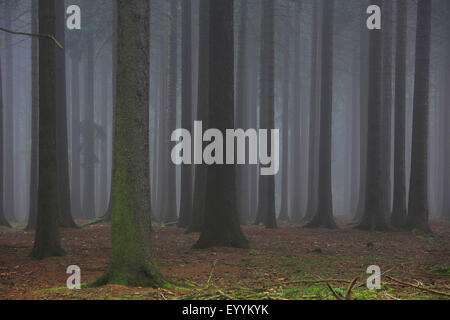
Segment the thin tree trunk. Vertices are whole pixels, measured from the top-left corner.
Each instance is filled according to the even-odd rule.
[[[95,218],[95,167],[98,161],[95,152],[95,133],[94,110],[94,40],[92,36],[87,36],[86,40],[87,44],[86,71],[86,92],[87,104],[86,102],[83,124],[83,130],[82,134],[83,138],[83,181],[83,219],[90,219]]]
[[[260,75],[260,129],[267,129],[269,133],[275,127],[274,118],[274,65],[275,61],[274,38],[274,14],[275,9],[274,0],[263,0],[263,14],[261,22],[262,37],[260,63],[261,72]],[[255,224],[263,223],[266,228],[277,228],[275,202],[275,178],[273,174],[267,176],[260,176],[259,181],[259,198],[257,219]],[[268,154],[272,154],[271,145],[271,134],[268,134]]]
[[[302,217],[301,206],[301,199],[302,189],[300,160],[301,156],[301,127],[303,124],[301,120],[302,98],[300,93],[301,77],[301,67],[300,63],[301,55],[301,44],[300,40],[301,30],[300,15],[302,7],[302,1],[296,1],[295,6],[295,11],[294,15],[295,27],[294,51],[293,58],[294,62],[293,99],[293,105],[292,103],[294,124],[291,129],[292,135],[292,156],[291,160],[292,188],[291,192],[292,198],[291,218],[295,221],[300,221]]]
[[[15,139],[14,134],[15,127],[14,120],[14,105],[13,94],[14,90],[13,71],[14,59],[12,49],[12,39],[10,34],[5,34],[4,45],[4,64],[5,84],[3,93],[4,97],[4,147],[4,211],[7,219],[11,221],[16,221],[15,214],[15,184],[14,173],[15,169],[14,150]],[[8,1],[4,1],[5,19],[5,28],[10,29],[11,27],[11,18],[13,17],[12,2]]]
[[[70,191],[68,141],[67,118],[66,79],[66,66],[65,51],[58,48],[55,55],[56,63],[56,92],[57,114],[57,155],[58,159],[57,163],[58,195],[59,199],[60,219],[61,226],[68,228],[77,227],[72,217]],[[55,36],[63,45],[65,41],[65,34],[64,3],[60,1],[55,1],[56,6]]]
[[[282,167],[281,190],[281,207],[279,215],[279,220],[289,220],[289,145],[289,122],[290,82],[290,65],[291,61],[290,48],[290,33],[286,32],[284,41],[283,70],[282,101],[283,110],[282,121]],[[290,6],[289,2],[285,4],[286,8],[285,12],[287,24],[287,31],[291,26]],[[312,36],[314,38],[314,32]]]
[[[182,128],[186,129],[192,132],[192,57],[192,7],[191,0],[183,0],[182,3]],[[193,204],[193,184],[192,165],[183,165],[181,169],[181,180],[180,217],[178,226],[184,228],[188,227],[191,223]]]
[[[35,230],[37,217],[38,185],[38,159],[39,137],[39,54],[38,49],[39,43],[39,39],[34,36],[31,40],[31,47],[32,85],[32,90],[31,97],[32,101],[31,112],[31,145],[30,168],[30,192],[29,213],[28,222],[25,230]],[[32,4],[32,33],[38,33],[38,2],[35,0]],[[1,181],[2,186],[3,188],[3,181]]]
[[[425,232],[431,232],[428,222],[429,211],[428,194],[428,147],[429,125],[429,101],[430,53],[431,31],[431,18],[432,0],[418,0],[417,28],[416,41],[415,83],[414,87],[413,120],[412,152],[411,159],[411,170],[409,200],[407,222],[408,228],[412,229],[416,228]]]
[[[406,134],[406,53],[407,48],[406,44],[407,38],[407,4],[406,0],[399,0],[397,3],[397,37],[395,77],[395,123],[394,154],[394,188],[393,211],[391,218],[391,224],[397,228],[405,228],[407,214],[406,203],[406,158],[405,154]]]
[[[177,42],[177,27],[178,15],[177,0],[170,0],[168,4],[168,14],[167,16],[169,25],[168,40],[168,63],[167,70],[168,74],[167,85],[167,105],[165,106],[166,128],[167,137],[170,137],[171,134],[176,128],[177,98]],[[176,185],[176,168],[170,159],[170,157],[172,146],[170,139],[165,139],[167,167],[167,174],[165,183],[166,189],[164,211],[164,222],[171,223],[177,220]]]
[[[317,173],[318,147],[317,143],[319,124],[318,122],[319,118],[320,104],[319,106],[320,99],[317,94],[319,88],[318,75],[319,69],[317,65],[317,58],[319,54],[319,44],[320,40],[319,31],[319,20],[320,7],[318,1],[313,1],[313,16],[311,42],[312,49],[311,58],[311,72],[310,107],[309,129],[308,162],[308,192],[307,205],[305,217],[306,220],[310,220],[314,215],[317,205]]]
[[[200,0],[199,19],[199,40],[198,85],[197,120],[202,121],[204,126],[208,126],[209,98],[209,23],[210,25],[209,12],[210,0]],[[204,214],[206,198],[206,191],[207,171],[206,166],[203,164],[195,166],[194,190],[193,207],[193,218],[187,232],[201,232],[204,220]]]

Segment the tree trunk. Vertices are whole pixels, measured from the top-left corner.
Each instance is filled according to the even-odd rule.
[[[369,37],[370,48],[369,65],[368,126],[367,167],[365,209],[361,220],[357,228],[365,230],[386,230],[387,226],[386,221],[386,215],[383,198],[385,185],[384,184],[384,162],[383,152],[384,148],[383,139],[383,122],[382,93],[382,30],[371,30]],[[381,0],[378,0],[375,4],[381,7]]]
[[[94,40],[92,36],[88,36],[84,39],[87,43],[86,70],[86,83],[85,85],[87,102],[85,106],[85,110],[82,128],[82,132],[83,140],[82,144],[83,148],[83,161],[82,165],[83,169],[83,199],[82,210],[84,219],[90,219],[95,218],[95,167],[98,161],[95,152],[95,133],[94,110]]]
[[[192,7],[191,0],[183,0],[182,3],[182,128],[186,129],[192,132],[192,57]],[[193,182],[192,165],[183,165],[181,168],[181,191],[179,221],[178,226],[184,228],[188,227],[191,223],[193,204]]]
[[[200,0],[199,19],[199,40],[198,85],[197,120],[202,121],[204,126],[208,126],[209,96],[209,23],[210,25],[209,12],[210,0]],[[206,191],[207,169],[205,165],[195,165],[194,191],[193,206],[193,213],[192,220],[187,232],[200,232],[203,226],[206,197]]]
[[[282,103],[282,166],[281,189],[281,207],[279,215],[279,220],[289,220],[289,122],[290,82],[290,65],[291,61],[290,48],[290,33],[286,32],[284,40],[283,68]],[[290,6],[287,2],[286,5],[285,18],[287,22],[286,31],[290,30],[291,25]]]
[[[167,17],[169,26],[168,31],[168,60],[167,71],[168,75],[167,84],[167,105],[165,106],[166,126],[166,137],[170,137],[171,133],[176,129],[177,101],[177,59],[178,55],[177,44],[177,27],[178,15],[177,0],[170,0],[168,4],[168,13]],[[169,138],[165,138],[166,154],[166,160],[167,174],[165,183],[166,189],[164,211],[164,222],[169,223],[175,222],[177,218],[176,175],[176,168],[170,159],[170,156],[172,148],[172,143]]]
[[[1,56],[0,58],[0,143],[1,141],[0,150],[0,226],[4,226],[11,227],[5,215],[4,206],[4,200],[3,195],[4,187],[3,172],[4,174],[3,161],[3,94],[1,64]]]
[[[362,26],[360,32],[360,162],[359,191],[358,202],[356,210],[355,219],[360,220],[364,213],[366,197],[367,157],[367,142],[368,130],[367,126],[368,120],[368,111],[369,67],[369,30],[364,26],[367,18],[366,9],[367,11],[368,2],[364,0],[361,3],[361,24]]]
[[[29,256],[36,259],[41,259],[52,256],[63,256],[65,253],[61,246],[59,229],[60,221],[60,213],[58,192],[57,163],[57,119],[58,113],[57,100],[57,71],[61,72],[61,70],[57,70],[57,50],[61,50],[52,41],[44,40],[39,40],[39,47],[39,159],[39,166],[38,203],[37,222],[34,246],[32,251]],[[39,1],[39,32],[43,34],[54,34],[57,28],[56,23],[56,5],[55,0]]]
[[[208,127],[217,129],[223,132],[227,129],[234,128],[234,51],[233,18],[233,1],[225,0],[210,1],[209,58],[209,100],[211,104]],[[242,247],[248,247],[248,242],[240,227],[236,201],[235,165],[226,165],[214,164],[208,167],[206,191],[205,217],[200,238],[193,248],[205,248],[217,246]],[[226,159],[226,150],[223,155]]]
[[[268,154],[272,154],[271,145],[271,130],[275,128],[274,117],[274,61],[275,57],[274,52],[274,17],[275,5],[274,0],[263,0],[262,5],[263,14],[261,22],[262,38],[260,58],[260,66],[261,70],[260,77],[260,128],[268,131],[267,139],[268,147]],[[275,179],[274,175],[259,176],[259,197],[258,210],[256,224],[262,223],[266,228],[277,228],[275,202]]]
[[[114,155],[112,225],[111,233],[112,241],[112,249],[108,269],[93,285],[101,285],[111,283],[130,286],[155,287],[161,287],[167,282],[158,270],[152,258],[149,211],[150,211],[149,152],[149,27],[150,2],[143,0],[131,2],[127,0],[118,0],[117,93],[117,104],[115,110],[115,120]]]
[[[81,54],[78,48],[74,48],[71,60],[71,70],[72,78],[71,85],[72,107],[72,131],[71,135],[72,143],[72,153],[71,176],[71,180],[72,188],[71,193],[72,209],[75,216],[80,217],[82,216],[81,201],[81,192],[80,171],[81,167],[80,156],[81,151],[80,134],[80,87],[79,74],[80,56]]]
[[[319,72],[319,68],[317,64],[319,53],[320,36],[319,35],[319,5],[318,1],[313,1],[313,14],[311,42],[312,49],[311,60],[311,69],[310,110],[309,126],[308,165],[308,192],[307,205],[305,217],[306,220],[310,220],[314,215],[317,205],[317,181],[318,167],[317,169],[318,151],[317,141],[318,136],[319,122],[318,124],[320,107],[319,103],[320,99],[317,94],[318,90],[320,87],[317,74]]]
[[[427,232],[431,232],[428,222],[429,210],[428,205],[428,147],[429,125],[429,103],[430,53],[431,31],[431,16],[432,0],[418,0],[417,28],[416,41],[415,81],[414,90],[413,117],[412,149],[410,186],[407,224],[410,229],[417,229]]]
[[[58,159],[57,164],[58,193],[60,214],[60,222],[62,227],[70,228],[77,227],[72,217],[70,193],[69,166],[69,158],[67,120],[66,77],[66,66],[65,51],[57,49],[55,54],[56,72],[56,92],[57,114],[57,155]],[[55,36],[64,46],[65,40],[65,32],[64,3],[61,1],[55,1],[56,8],[55,9],[56,14],[55,19]]]
[[[247,51],[248,33],[247,29],[248,17],[248,0],[240,0],[239,20],[237,46],[236,89],[236,127],[244,129],[246,125],[245,121],[246,117],[246,108],[248,108],[245,100],[247,93]],[[248,190],[246,187],[245,173],[248,167],[240,164],[237,168],[236,184],[237,182],[237,196],[239,215],[241,223],[244,224],[248,222],[249,216],[248,210],[246,208],[246,204],[248,200]]]
[[[406,44],[407,36],[407,4],[406,0],[399,0],[397,3],[397,37],[395,77],[395,123],[394,154],[394,189],[393,210],[391,218],[391,225],[397,228],[405,228],[407,214],[406,201],[406,158],[405,154],[406,134],[406,60],[407,48]]]
[[[3,95],[4,97],[4,138],[4,208],[5,216],[11,221],[16,221],[15,214],[15,184],[14,173],[15,169],[14,150],[15,139],[14,134],[15,129],[14,118],[14,105],[13,94],[14,76],[13,71],[14,59],[12,49],[12,39],[10,34],[4,34],[4,65],[5,83]],[[11,29],[11,19],[14,15],[12,9],[13,3],[9,1],[4,1],[5,11],[5,28]]]
[[[392,103],[393,80],[392,75],[393,64],[392,57],[392,37],[393,29],[392,25],[393,13],[393,3],[389,0],[382,0],[384,22],[382,30],[383,42],[382,59],[382,108],[383,116],[381,124],[382,128],[382,166],[383,174],[382,176],[384,188],[382,190],[382,200],[383,211],[386,215],[386,218],[390,218],[391,214],[391,196],[392,192],[391,177],[391,167],[392,115],[393,108]]]
[[[321,99],[320,122],[319,172],[318,183],[318,209],[311,221],[305,226],[313,228],[318,227],[333,228],[337,227],[333,217],[332,181],[331,180],[332,131],[333,89],[333,64],[334,4],[334,0],[324,1],[323,8],[323,25],[322,48],[321,62],[322,66],[321,77]]]
[[[292,116],[294,120],[291,130],[292,134],[292,153],[291,164],[292,186],[291,194],[292,198],[291,218],[295,221],[300,221],[302,217],[301,206],[301,197],[302,191],[300,157],[301,159],[301,125],[302,127],[301,114],[302,102],[301,97],[301,67],[300,63],[301,55],[301,44],[300,40],[301,30],[301,19],[302,1],[295,1],[295,11],[294,15],[295,27],[294,51],[293,58],[294,62],[293,99],[292,109],[293,109]]]
[[[31,39],[31,47],[32,87],[31,100],[32,98],[31,115],[31,144],[30,167],[30,192],[29,213],[28,222],[25,230],[29,231],[31,230],[35,230],[37,217],[38,185],[38,158],[39,136],[39,51],[38,53],[39,40],[36,36]],[[32,4],[32,33],[38,33],[38,2],[35,0]]]

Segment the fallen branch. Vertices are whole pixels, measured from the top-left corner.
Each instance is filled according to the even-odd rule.
[[[43,34],[31,33],[21,32],[15,31],[1,27],[0,26],[0,30],[5,32],[17,35],[22,35],[34,37],[46,38],[52,40],[59,48],[64,49],[62,45],[58,42],[54,36],[49,34]]]
[[[427,288],[401,281],[392,277],[388,276],[385,277],[387,278],[402,285],[409,286],[415,288],[433,293],[440,295],[444,295],[445,296],[450,297],[450,294],[448,293],[439,291],[432,289]]]
[[[343,300],[343,297],[333,289],[329,283],[326,283],[327,287],[329,288],[333,295],[336,299],[337,300]]]
[[[351,300],[351,292],[357,281],[358,281],[359,277],[355,277],[350,284],[347,289],[346,295],[345,296],[345,300]]]

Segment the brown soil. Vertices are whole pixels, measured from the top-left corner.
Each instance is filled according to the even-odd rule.
[[[450,299],[450,223],[436,220],[432,224],[433,235],[422,235],[412,232],[367,232],[355,230],[343,225],[340,230],[303,229],[297,225],[282,223],[277,231],[255,226],[242,227],[251,242],[251,249],[213,248],[205,250],[190,250],[199,234],[185,234],[183,229],[156,227],[152,237],[154,255],[161,271],[170,279],[190,284],[185,287],[174,286],[164,289],[134,288],[112,285],[99,288],[84,288],[80,290],[68,290],[64,288],[67,279],[66,268],[70,265],[78,265],[81,269],[82,283],[88,283],[100,276],[107,266],[110,247],[110,224],[97,224],[78,229],[62,229],[62,244],[68,255],[64,257],[47,258],[41,261],[31,260],[28,256],[33,244],[34,232],[24,232],[22,228],[11,229],[0,227],[0,299],[260,299],[264,298],[281,299],[332,299],[330,290],[325,286],[328,281],[338,290],[345,290],[348,284],[344,282],[360,276],[352,298],[361,299]],[[366,270],[369,265],[377,265],[381,267],[383,290],[369,291],[365,286]],[[396,283],[392,278],[412,285]]]

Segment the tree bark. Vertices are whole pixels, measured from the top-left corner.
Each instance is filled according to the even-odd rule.
[[[290,65],[291,61],[290,48],[290,32],[285,32],[284,44],[283,65],[282,104],[282,166],[281,189],[281,206],[278,218],[280,220],[289,220],[289,129],[290,85]],[[291,28],[291,24],[290,7],[289,2],[285,4],[286,25],[287,31]]]
[[[183,0],[182,3],[182,128],[186,129],[192,132],[192,56],[192,7],[191,0]],[[177,226],[184,228],[188,227],[191,223],[192,218],[193,200],[193,182],[192,165],[183,165],[181,168],[181,185],[179,222]]]
[[[414,90],[413,115],[412,149],[411,162],[411,173],[407,225],[409,229],[418,229],[424,232],[431,232],[428,222],[429,211],[428,204],[428,147],[429,125],[429,102],[430,54],[431,32],[431,16],[432,0],[418,0],[417,28],[416,41],[415,81]]]
[[[234,50],[233,17],[233,1],[225,0],[216,0],[209,3],[210,26],[209,33],[209,100],[211,104],[208,127],[217,129],[223,132],[227,129],[234,128]],[[238,247],[248,247],[248,242],[240,227],[236,201],[235,165],[226,165],[214,164],[208,167],[206,187],[206,198],[204,222],[200,237],[193,248],[205,248],[217,246]],[[226,159],[226,150],[223,155]]]
[[[62,250],[59,230],[60,220],[59,195],[58,194],[57,161],[58,157],[57,148],[57,118],[58,114],[56,85],[57,77],[57,72],[62,70],[57,70],[56,56],[59,49],[55,46],[54,42],[47,40],[41,40],[39,43],[39,91],[39,168],[38,203],[37,222],[34,246],[32,251],[29,256],[36,259],[41,259],[52,256],[61,256],[66,253]],[[54,34],[56,30],[56,5],[55,0],[39,1],[39,32],[45,34]]]
[[[176,168],[170,158],[172,147],[172,143],[169,138],[171,134],[176,128],[177,100],[177,59],[178,55],[177,44],[177,27],[178,15],[177,0],[170,0],[167,5],[168,9],[167,19],[168,19],[168,44],[167,54],[168,52],[167,79],[167,103],[165,107],[166,134],[165,145],[166,158],[167,164],[166,163],[167,174],[165,183],[166,189],[164,209],[164,222],[169,223],[175,222],[178,217],[177,213],[176,180]]]
[[[333,217],[333,208],[331,172],[332,136],[333,84],[333,60],[334,0],[324,1],[323,8],[323,25],[322,48],[321,62],[322,66],[321,77],[321,98],[320,121],[319,173],[318,188],[318,195],[319,201],[317,211],[312,219],[306,226],[312,228],[318,227],[333,228],[338,228]]]
[[[209,26],[210,22],[209,13],[210,0],[200,0],[199,19],[199,40],[198,85],[197,120],[202,121],[204,126],[208,126],[209,102]],[[207,167],[203,164],[195,166],[194,190],[193,207],[193,213],[192,220],[187,232],[200,232],[203,226],[205,209],[206,195]]]
[[[274,15],[275,7],[274,0],[263,0],[262,5],[263,14],[261,22],[262,37],[260,59],[260,128],[268,131],[267,139],[268,147],[268,154],[272,154],[271,145],[271,134],[268,133],[275,128],[274,117],[274,61],[275,57],[274,50]],[[275,178],[273,174],[266,176],[260,176],[259,181],[259,197],[258,210],[256,224],[262,223],[266,227],[272,229],[277,228],[275,202]]]
[[[66,80],[66,64],[65,51],[56,47],[55,60],[57,73],[56,74],[56,87],[57,119],[57,158],[58,156],[57,167],[58,191],[60,215],[60,223],[62,227],[70,228],[77,227],[72,217],[70,191],[69,168],[67,117]],[[61,1],[55,1],[55,10],[56,14],[55,19],[55,30],[53,34],[64,46],[65,40],[65,14],[64,3]]]
[[[29,214],[27,225],[25,229],[26,231],[35,230],[37,217],[38,185],[38,159],[39,137],[39,54],[38,49],[39,43],[39,39],[34,36],[31,40],[31,45],[32,87],[31,100],[32,98],[31,115],[31,144],[30,167],[30,191]],[[32,33],[38,33],[38,2],[34,1],[32,4]],[[3,181],[0,182],[3,186]]]
[[[312,51],[311,58],[311,69],[310,110],[309,126],[308,163],[308,191],[307,206],[305,216],[305,220],[310,220],[314,215],[317,205],[317,180],[318,170],[317,166],[318,158],[318,136],[319,122],[318,124],[320,107],[319,103],[320,99],[317,94],[320,85],[318,82],[318,76],[319,68],[317,64],[317,58],[319,55],[319,44],[320,40],[319,31],[319,12],[320,7],[318,1],[313,1],[313,16],[311,42]]]
[[[117,104],[115,110],[114,156],[112,222],[112,249],[108,268],[105,272],[93,285],[102,285],[110,283],[131,286],[154,287],[161,287],[167,282],[158,269],[152,258],[149,211],[151,210],[150,197],[149,165],[149,25],[150,2],[145,0],[134,1],[118,0],[117,93]]]
[[[407,36],[407,4],[406,0],[399,0],[397,3],[397,37],[395,77],[395,123],[394,154],[394,187],[393,210],[391,218],[391,225],[397,228],[405,228],[407,214],[406,201],[406,158],[405,154],[406,134],[406,58],[407,48],[406,44]]]

